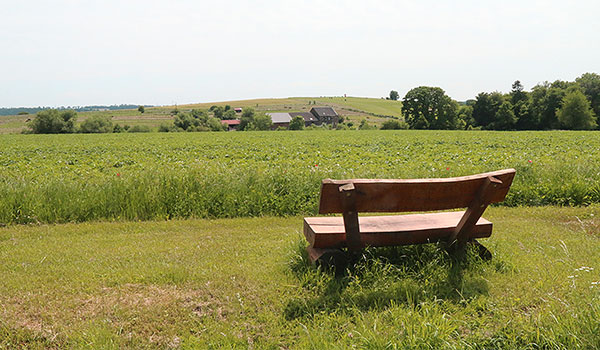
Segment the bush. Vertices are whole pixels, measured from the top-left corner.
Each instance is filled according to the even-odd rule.
[[[174,125],[164,124],[164,123],[159,126],[158,132],[177,132],[181,130]]]
[[[145,108],[143,105],[138,107],[138,111],[141,113],[144,113],[145,112]]]
[[[151,132],[151,128],[149,126],[145,125],[136,125],[130,128],[129,128],[128,132],[133,133],[140,133]]]
[[[372,125],[368,124],[366,119],[363,119],[359,125],[358,129],[361,130],[372,130],[376,129],[376,127]]]
[[[386,121],[382,124],[381,129],[382,130],[405,130],[409,128],[408,124],[402,121],[400,121],[396,119],[392,119],[387,121]]]
[[[119,124],[115,124],[113,128],[113,133],[122,133],[126,132],[126,129]]]
[[[304,118],[301,116],[295,116],[291,121],[289,125],[289,130],[303,130],[305,126]]]
[[[109,117],[99,116],[92,116],[81,123],[80,127],[79,132],[84,133],[109,133],[113,132],[113,124]]]
[[[240,119],[240,123],[239,130],[268,130],[272,127],[272,122],[271,117],[263,113],[257,113],[251,108],[245,108]]]
[[[173,129],[169,131],[177,131],[177,129],[193,132],[196,131],[224,131],[226,127],[221,122],[218,118],[209,116],[207,112],[202,110],[195,109],[187,113],[180,113],[175,117]],[[166,130],[164,129],[159,131],[163,132]],[[215,110],[221,107],[216,107]]]
[[[47,134],[70,133],[75,132],[75,122],[77,118],[77,113],[71,110],[59,111],[55,109],[50,109],[39,112],[29,126],[31,129],[32,133],[39,134]]]

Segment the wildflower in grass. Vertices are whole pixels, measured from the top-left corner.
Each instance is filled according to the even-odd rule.
[[[448,167],[446,167],[446,170],[449,171],[451,169]]]
[[[120,173],[116,173],[116,176],[119,177],[120,177]]]
[[[528,160],[528,164],[529,162],[531,165],[532,161],[533,160]]]

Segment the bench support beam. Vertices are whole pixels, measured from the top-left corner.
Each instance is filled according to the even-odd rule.
[[[356,210],[356,190],[352,182],[339,187],[339,191],[342,198],[344,227],[346,235],[346,243],[349,251],[357,251],[362,249],[363,245],[361,241],[358,214]]]
[[[448,247],[458,246],[454,248],[464,248],[469,238],[471,232],[489,204],[496,190],[503,182],[495,177],[489,176],[484,181],[473,200],[465,212],[454,231],[448,240]]]

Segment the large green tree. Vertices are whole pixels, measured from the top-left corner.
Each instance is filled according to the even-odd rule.
[[[389,95],[389,99],[395,101],[399,99],[399,93],[397,91],[393,90],[391,90]]]
[[[578,89],[571,89],[564,97],[562,106],[557,113],[558,119],[562,126],[568,129],[581,130],[587,130],[597,128],[596,118],[589,102],[583,92]]]
[[[402,101],[402,113],[410,128],[417,129],[455,129],[459,126],[457,120],[458,103],[446,95],[443,89],[436,87],[421,86],[410,90],[405,96]]]
[[[590,102],[592,108],[596,116],[600,116],[600,75],[596,73],[585,73],[580,77],[576,79],[576,83],[579,85]]]
[[[504,101],[504,97],[501,93],[497,92],[487,93],[483,92],[478,94],[473,105],[472,117],[475,121],[476,125],[486,129],[490,128],[490,124],[494,122],[496,115],[500,106]]]
[[[514,129],[515,125],[517,122],[517,118],[513,111],[513,107],[512,102],[506,101],[501,104],[496,113],[494,120],[495,121],[490,124],[490,128],[496,130],[509,130]]]

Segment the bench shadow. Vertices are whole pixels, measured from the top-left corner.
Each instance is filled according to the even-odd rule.
[[[322,312],[350,312],[357,309],[363,311],[374,309],[384,309],[392,305],[401,304],[415,306],[425,301],[437,301],[442,300],[454,303],[467,303],[480,295],[488,295],[488,285],[483,275],[489,268],[501,272],[506,269],[504,264],[496,258],[489,262],[482,260],[475,248],[471,248],[462,256],[449,255],[442,244],[430,244],[380,248],[368,248],[358,254],[350,255],[348,264],[344,271],[329,270],[311,265],[306,252],[304,240],[294,247],[294,255],[288,267],[300,282],[303,296],[288,300],[284,312],[285,318],[289,320],[315,315]]]

